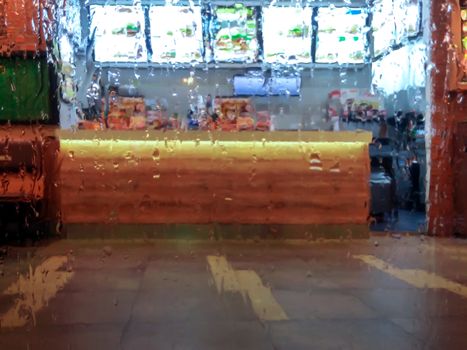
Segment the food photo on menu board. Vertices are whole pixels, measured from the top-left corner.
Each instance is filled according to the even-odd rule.
[[[316,54],[316,63],[337,63],[341,64],[350,63],[363,63],[366,55],[366,38],[365,40],[366,32],[365,27],[367,14],[361,9],[345,8],[320,8],[316,19],[318,24],[318,28]]]
[[[158,63],[169,62],[187,63],[192,62],[202,62],[203,37],[202,28],[202,19],[200,7],[176,6],[154,6],[150,8],[149,15],[151,30],[151,45],[153,53],[151,60]]]
[[[374,56],[378,56],[389,51],[394,43],[395,37],[395,23],[394,19],[393,6],[392,2],[381,0],[375,2],[372,9],[372,28]]]
[[[147,52],[145,40],[145,31],[144,10],[139,6],[90,5],[91,23],[91,33],[95,30],[94,60],[100,62],[143,62],[147,61]]]
[[[406,40],[410,37],[416,36],[418,34],[420,25],[420,4],[419,0],[394,0],[393,4],[394,8],[395,27],[396,45]]]
[[[280,62],[284,62],[311,63],[311,22],[312,12],[311,8],[291,7],[270,7],[263,9],[263,31],[264,53],[264,60],[269,63]]]
[[[216,7],[213,21],[211,23],[211,32],[213,35],[213,48],[214,60],[218,62],[237,62],[256,61],[258,54],[257,23],[256,15],[257,11],[255,7],[248,7],[237,3],[236,5],[227,7],[223,6]]]

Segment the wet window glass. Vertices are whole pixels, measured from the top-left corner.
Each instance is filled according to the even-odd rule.
[[[374,349],[464,349],[467,296],[466,268],[467,158],[467,1],[442,2],[425,0],[263,1],[121,0],[0,0],[0,349]]]

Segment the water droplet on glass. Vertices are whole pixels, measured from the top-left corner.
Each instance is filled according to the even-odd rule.
[[[160,150],[157,148],[155,148],[152,154],[152,157],[153,161],[159,161],[160,159]]]
[[[103,252],[105,256],[111,256],[112,254],[112,248],[110,246],[106,246],[103,248]]]
[[[128,161],[132,159],[133,159],[133,153],[131,151],[127,151],[124,156],[124,160],[125,159]]]
[[[330,172],[337,173],[339,173],[341,171],[340,168],[340,164],[338,160],[330,169]]]
[[[322,164],[319,153],[313,152],[309,154],[309,169],[313,171],[322,171],[323,169]]]

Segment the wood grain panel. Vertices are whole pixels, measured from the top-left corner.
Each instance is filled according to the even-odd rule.
[[[61,139],[61,200],[64,223],[176,223],[303,224],[339,224],[350,223],[363,224],[367,221],[369,192],[369,168],[368,145],[363,142],[316,142],[272,141],[258,145],[248,140],[231,141],[217,140],[215,146],[210,142],[182,142],[168,140],[162,145],[156,141],[144,141],[101,140],[97,142],[67,139]]]

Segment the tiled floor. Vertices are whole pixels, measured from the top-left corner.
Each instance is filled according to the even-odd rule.
[[[367,240],[306,242],[302,241],[219,242],[171,241],[56,241],[37,248],[10,248],[0,267],[0,349],[256,349],[467,349],[467,242],[408,236],[404,235],[397,239],[379,234]],[[435,287],[431,280],[421,284],[416,275],[422,270],[445,282]],[[384,262],[384,266],[377,268],[358,256]],[[64,265],[51,264],[51,257],[66,257]],[[58,281],[64,286],[56,288]]]
[[[426,232],[426,213],[424,212],[399,209],[397,219],[386,216],[384,221],[378,222],[373,222],[370,227],[372,231],[379,232],[406,232],[421,233]]]

